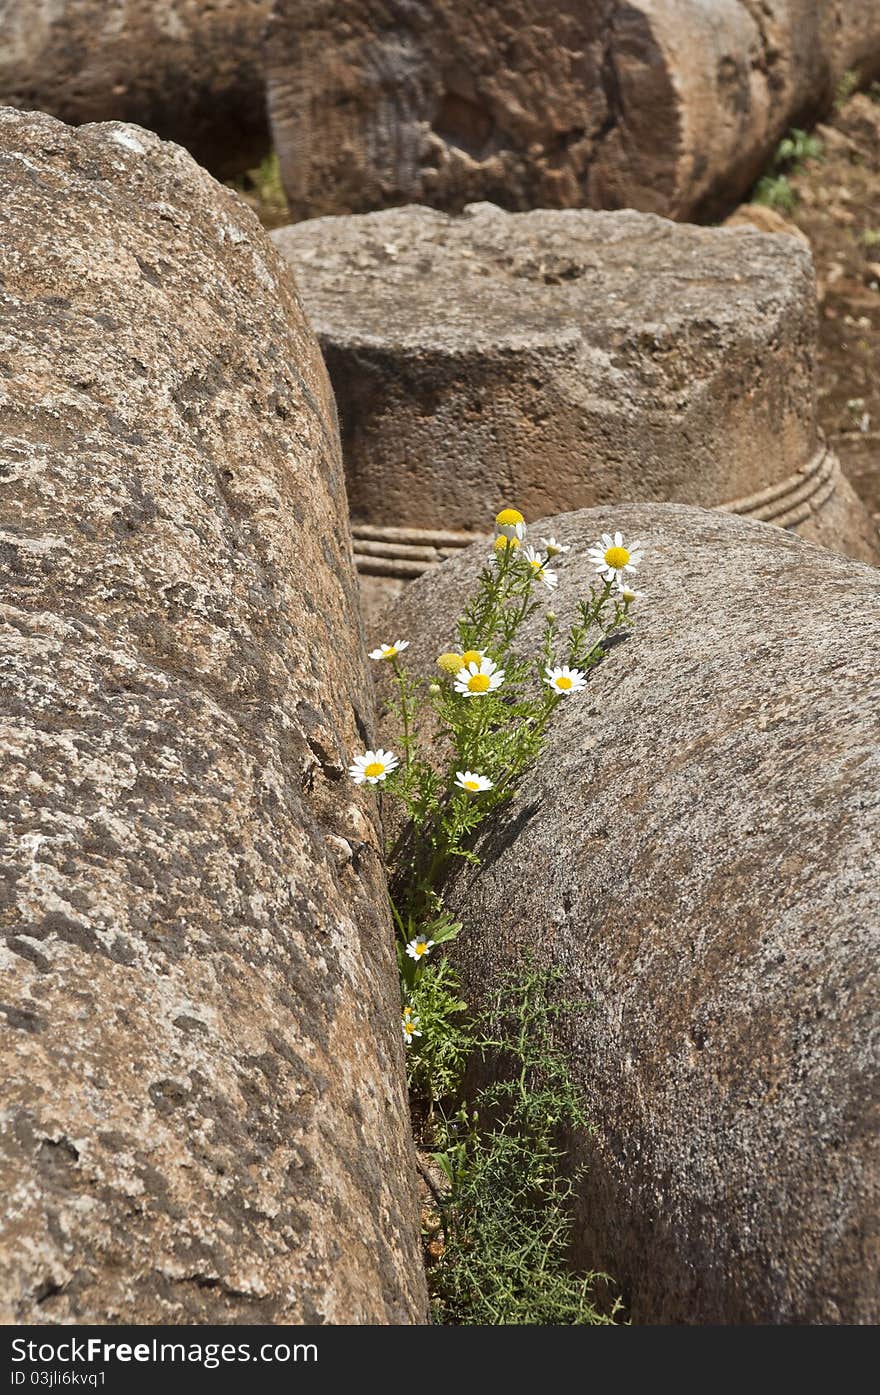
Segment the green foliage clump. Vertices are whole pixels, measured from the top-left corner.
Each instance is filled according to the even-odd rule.
[[[834,109],[837,113],[844,107],[857,90],[859,82],[858,73],[854,70],[848,69],[841,75],[836,88],[834,102]]]
[[[781,213],[791,214],[797,206],[798,197],[789,179],[783,175],[778,176],[764,176],[758,181],[752,196],[752,202],[770,207]]]
[[[265,226],[273,227],[289,221],[290,214],[282,183],[277,153],[273,149],[258,165],[236,178],[228,181],[229,185],[249,203]]]
[[[549,721],[561,701],[576,701],[592,668],[603,659],[607,637],[627,627],[637,594],[623,581],[624,571],[641,560],[639,553],[612,546],[608,555],[620,562],[619,570],[604,563],[588,597],[577,601],[575,619],[563,636],[552,608],[544,611],[541,641],[533,658],[522,658],[514,646],[519,631],[559,583],[550,560],[568,551],[552,540],[550,552],[522,545],[526,525],[518,511],[498,514],[499,535],[473,594],[456,626],[457,649],[438,656],[439,681],[415,676],[404,661],[405,640],[380,646],[370,657],[390,668],[396,691],[389,706],[399,730],[402,759],[385,750],[366,752],[351,768],[352,779],[380,782],[385,795],[403,806],[403,832],[387,850],[391,875],[391,906],[398,934],[397,953],[405,1009],[403,1026],[410,1057],[410,1083],[429,1109],[452,1093],[456,1064],[465,1054],[461,1023],[464,1007],[454,975],[438,951],[462,929],[444,910],[443,885],[455,862],[479,863],[473,845],[478,828],[513,796],[520,781],[540,753]],[[437,740],[429,750],[420,745],[421,721],[429,711]]]
[[[408,1082],[413,1095],[426,1108],[428,1119],[433,1119],[435,1106],[441,1101],[453,1098],[460,1088],[467,1064],[476,1046],[473,1024],[467,1014],[467,1003],[462,1000],[459,979],[446,957],[438,956],[429,972],[418,974],[409,991],[409,1000],[422,1035],[417,1039],[417,1049],[408,1053]]]
[[[565,1130],[589,1127],[565,1058],[553,1039],[556,1020],[571,1007],[553,1002],[561,973],[528,969],[519,977],[510,975],[499,984],[485,1013],[489,1032],[478,1040],[479,1053],[492,1059],[492,1083],[479,1088],[472,1101],[439,1127],[437,1159],[448,1177],[449,1189],[440,1209],[446,1247],[429,1274],[435,1319],[448,1324],[559,1325],[594,1325],[614,1321],[597,1308],[595,1295],[598,1273],[574,1274],[569,1267],[573,1181],[563,1175],[564,1151],[559,1140]]]
[[[793,129],[779,144],[766,173],[758,182],[752,194],[752,201],[788,214],[793,213],[798,201],[798,195],[788,176],[798,173],[808,159],[820,159],[824,153],[822,143],[815,137],[801,129]]]

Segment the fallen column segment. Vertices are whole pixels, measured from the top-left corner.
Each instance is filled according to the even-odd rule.
[[[876,1030],[880,912],[876,870],[880,831],[880,686],[876,660],[880,595],[878,573],[765,524],[674,505],[638,505],[578,512],[535,522],[529,535],[552,534],[573,549],[558,561],[559,586],[551,601],[563,632],[592,581],[587,549],[609,529],[644,544],[644,563],[627,581],[646,593],[635,605],[636,627],[558,708],[536,767],[474,846],[482,866],[463,865],[446,890],[447,908],[465,927],[452,952],[475,1004],[525,959],[563,971],[563,997],[584,1004],[564,1042],[596,1131],[569,1139],[571,1166],[582,1164],[574,1259],[615,1275],[636,1323],[876,1323],[879,1315],[874,1252],[880,1197]],[[382,629],[410,640],[407,666],[428,673],[455,637],[450,628],[486,556],[480,546],[409,586]],[[536,652],[541,614],[524,630],[523,653]]]
[[[451,533],[476,534],[504,499],[513,498],[529,517],[620,500],[668,500],[715,507],[777,523],[863,560],[878,559],[876,528],[819,435],[815,406],[816,302],[810,251],[797,239],[745,231],[685,226],[637,212],[540,211],[518,215],[481,203],[459,218],[416,206],[360,216],[318,219],[278,230],[272,237],[292,267],[326,358],[338,405],[359,569],[388,588],[448,555]],[[388,545],[380,562],[373,544]]]
[[[275,0],[265,46],[269,109],[286,192],[294,218],[362,212],[414,201],[456,212],[473,200],[489,199],[513,210],[554,207],[633,208],[680,219],[717,217],[729,211],[756,181],[786,131],[830,109],[838,83],[846,72],[865,82],[880,70],[880,10],[869,0],[762,0],[557,0],[495,0],[489,5],[459,0]]]
[[[178,149],[131,125],[68,128],[44,115],[0,113],[0,207],[2,258],[0,747],[2,1038],[0,1308],[7,1322],[405,1323],[423,1320],[425,1307],[399,1020],[399,993],[373,802],[353,790],[344,767],[372,725],[370,683],[364,670],[334,407],[322,360],[286,269],[250,212]]]

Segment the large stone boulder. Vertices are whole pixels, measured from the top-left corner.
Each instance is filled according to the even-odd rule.
[[[221,175],[235,174],[257,163],[270,146],[260,42],[272,0],[126,0],[0,0],[0,104],[43,110],[74,124],[107,120],[134,121],[184,145],[202,163]]]
[[[423,1318],[424,1297],[399,1025],[399,996],[372,802],[353,793],[344,767],[372,727],[332,398],[318,349],[287,271],[250,212],[179,150],[130,125],[67,128],[49,117],[0,112],[2,631],[0,642],[0,807],[2,970],[0,1309],[6,1322],[411,1322]]]
[[[838,79],[849,69],[866,79],[880,68],[880,10],[862,0],[765,0],[761,5],[742,0],[566,0],[494,0],[490,5],[449,0],[276,0],[265,46],[270,115],[288,199],[296,217],[363,211],[414,200],[457,211],[468,201],[490,199],[514,210],[541,207],[630,207],[674,217],[713,216],[730,208],[754,182],[787,128],[830,106]]]
[[[359,567],[390,587],[423,570],[481,529],[499,499],[510,497],[530,516],[627,499],[671,500],[728,509],[797,528],[811,538],[868,560],[876,556],[876,529],[818,435],[815,406],[815,287],[809,250],[797,239],[688,226],[633,212],[544,211],[511,215],[491,205],[475,205],[458,218],[418,206],[347,218],[318,219],[279,230],[272,236],[294,269],[310,319],[318,332],[336,393]]]
[[[448,886],[450,910],[466,924],[455,955],[474,1001],[528,953],[565,971],[564,996],[586,1002],[566,1043],[597,1131],[571,1140],[573,1163],[587,1164],[577,1216],[576,1259],[616,1275],[639,1323],[877,1323],[880,1313],[877,1282],[878,1166],[877,1050],[880,805],[880,574],[766,525],[691,508],[647,505],[576,512],[533,526],[573,544],[552,603],[564,625],[591,580],[585,548],[610,527],[646,544],[637,628],[592,674],[587,690],[561,706],[535,771],[475,846],[483,866],[464,869]],[[409,586],[382,632],[411,638],[407,659],[429,671],[485,555],[481,547]]]

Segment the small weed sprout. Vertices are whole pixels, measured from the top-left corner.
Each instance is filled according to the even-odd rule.
[[[446,1248],[434,1291],[446,1322],[599,1322],[590,1298],[594,1276],[574,1278],[563,1265],[569,1237],[568,1202],[572,1184],[563,1177],[557,1131],[585,1124],[563,1060],[554,1054],[547,1030],[555,1015],[546,993],[549,980],[533,973],[509,990],[517,1026],[492,1037],[472,1018],[444,949],[463,929],[444,907],[444,883],[456,862],[478,863],[474,845],[480,826],[513,797],[541,751],[547,729],[560,703],[578,701],[592,668],[603,659],[610,636],[628,628],[640,594],[631,588],[643,555],[638,544],[606,532],[587,553],[597,577],[564,634],[550,606],[569,547],[552,538],[528,545],[524,517],[513,508],[496,515],[496,539],[454,633],[454,646],[437,657],[434,674],[418,676],[407,666],[405,638],[380,644],[369,657],[390,670],[395,695],[389,707],[398,727],[394,751],[379,746],[353,756],[349,776],[399,805],[401,832],[387,850],[411,1097],[425,1145],[434,1150],[450,1181],[443,1213]],[[465,1068],[476,1053],[492,1051],[517,1064],[517,1087],[498,1083],[481,1089],[472,1108],[460,1102]],[[530,658],[523,657],[516,641],[524,624],[543,608],[539,644]],[[477,1119],[485,1109],[496,1119],[487,1132]],[[421,740],[426,725],[433,733],[430,749]],[[501,1022],[498,999],[492,1015]]]
[[[837,84],[833,105],[835,112],[840,112],[857,90],[859,85],[858,73],[852,69],[847,69],[842,74]]]
[[[249,203],[265,225],[271,227],[280,226],[291,219],[282,184],[278,156],[273,149],[258,165],[236,178],[227,181],[228,185]]]
[[[793,129],[780,143],[773,156],[767,171],[757,183],[752,195],[753,202],[765,205],[784,213],[791,214],[797,205],[798,195],[790,181],[790,176],[799,172],[807,160],[823,158],[823,147],[821,141],[803,130]]]

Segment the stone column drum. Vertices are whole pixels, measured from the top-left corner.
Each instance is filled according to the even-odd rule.
[[[49,116],[0,112],[0,1074],[0,1315],[14,1323],[412,1323],[426,1313],[399,1024],[399,997],[373,800],[354,793],[344,767],[372,730],[370,683],[364,670],[337,432],[327,376],[287,271],[251,213],[179,149],[136,127],[114,124],[70,130]]]
[[[652,215],[567,210],[509,214],[491,205],[474,205],[460,218],[416,207],[360,216],[320,219],[276,231],[274,239],[291,264],[321,342],[337,399],[359,567],[391,590],[488,527],[499,505],[512,501],[529,516],[620,500],[671,500],[725,509],[774,522],[867,561],[877,557],[876,528],[818,434],[815,409],[815,287],[810,252],[799,240],[747,231],[681,226]]]
[[[180,143],[217,174],[232,176],[256,164],[270,148],[261,43],[272,0],[0,0],[0,104],[45,111],[72,124],[109,120],[134,121]]]
[[[880,1223],[880,1127],[877,1036],[880,897],[876,872],[880,833],[880,573],[764,524],[679,505],[639,505],[582,511],[534,523],[533,534],[552,532],[574,549],[561,561],[552,606],[566,627],[592,579],[586,548],[608,529],[645,544],[634,630],[591,674],[586,690],[562,701],[535,769],[474,846],[483,865],[461,868],[447,889],[449,910],[465,924],[454,954],[473,1002],[527,955],[563,970],[563,996],[584,1004],[564,1043],[597,1131],[571,1139],[571,1165],[585,1164],[577,1213],[575,1259],[616,1277],[635,1323],[877,1323],[880,1313],[877,1270]],[[383,632],[411,639],[407,663],[427,673],[455,635],[451,628],[486,553],[478,547],[408,587]],[[541,615],[523,635],[523,652],[535,652]]]
[[[715,217],[729,211],[758,178],[783,134],[830,108],[838,81],[849,70],[864,82],[880,70],[880,8],[869,0],[640,0],[341,0],[275,0],[266,42],[267,87],[274,140],[291,209],[296,218],[367,211],[413,201],[459,212],[467,202],[489,199],[513,210],[546,207],[634,208],[677,218]]]

